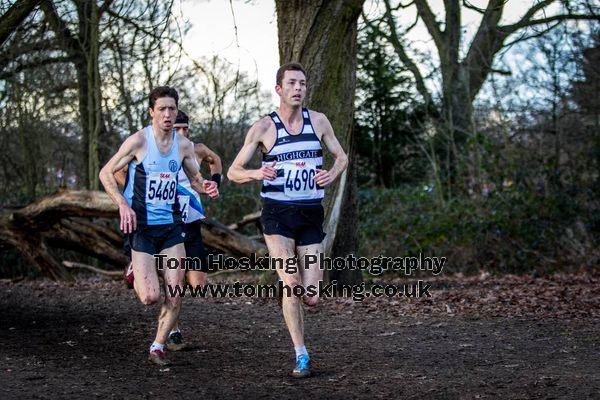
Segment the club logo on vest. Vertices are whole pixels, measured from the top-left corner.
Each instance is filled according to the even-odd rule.
[[[178,165],[177,161],[173,160],[170,160],[169,163],[169,167],[170,171],[175,172],[178,170]]]

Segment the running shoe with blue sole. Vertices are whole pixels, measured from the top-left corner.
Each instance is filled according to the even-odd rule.
[[[311,376],[310,367],[310,357],[306,354],[301,354],[296,357],[296,366],[292,372],[292,376],[296,378],[305,378]]]

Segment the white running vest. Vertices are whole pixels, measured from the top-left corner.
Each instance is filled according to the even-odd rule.
[[[323,164],[323,155],[321,143],[314,130],[310,119],[308,110],[304,108],[302,112],[303,118],[303,126],[300,134],[290,134],[275,111],[270,114],[276,128],[276,142],[268,152],[263,154],[262,166],[270,165],[276,160],[277,177],[274,181],[264,180],[261,192],[261,196],[266,199],[293,204],[319,204],[324,196],[324,189],[315,183],[314,177],[317,169],[321,169]]]

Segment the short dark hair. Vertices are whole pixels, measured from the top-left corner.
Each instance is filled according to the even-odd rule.
[[[281,86],[285,71],[301,71],[306,77],[306,72],[304,68],[300,63],[295,62],[291,62],[283,65],[278,69],[276,76],[276,84]]]
[[[179,98],[177,92],[174,88],[167,86],[160,86],[153,89],[150,94],[149,99],[149,108],[153,109],[158,98],[169,97],[173,98],[175,101],[177,107]]]
[[[188,124],[189,126],[189,119],[188,115],[184,112],[180,110],[178,110],[178,113],[176,119],[175,124]]]

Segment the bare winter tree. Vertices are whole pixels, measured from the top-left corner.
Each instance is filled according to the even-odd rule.
[[[102,111],[102,92],[101,61],[104,52],[115,49],[114,42],[115,27],[121,27],[119,38],[121,49],[127,49],[129,56],[140,58],[165,54],[163,43],[177,41],[170,33],[167,41],[164,36],[173,19],[171,11],[174,1],[144,0],[125,1],[121,0],[85,1],[81,0],[45,0],[37,2],[19,0],[0,19],[0,35],[9,32],[4,38],[18,30],[22,32],[18,40],[8,40],[0,52],[0,78],[11,76],[24,70],[57,63],[65,63],[73,66],[76,72],[78,87],[78,107],[82,138],[86,187],[98,190],[99,152],[99,137],[106,129]],[[26,18],[38,5],[41,12],[30,18]],[[145,51],[139,51],[139,42],[146,45]]]
[[[531,6],[518,21],[506,24],[502,22],[503,13],[508,4],[507,0],[490,0],[485,8],[477,7],[467,0],[444,0],[444,15],[437,15],[425,0],[403,1],[383,0],[383,12],[376,18],[370,18],[363,14],[364,21],[388,40],[400,60],[412,73],[418,90],[424,102],[432,108],[438,131],[448,135],[449,164],[456,157],[457,150],[473,130],[473,103],[482,86],[491,74],[497,72],[494,68],[494,60],[502,50],[517,42],[542,35],[568,20],[600,20],[600,7],[586,0],[576,1],[548,0],[533,1]],[[431,91],[432,85],[427,85],[427,77],[416,62],[403,36],[420,21],[423,23],[432,39],[439,59],[439,71],[441,75],[441,101],[437,102],[436,97]],[[462,47],[464,39],[463,35],[462,14],[466,8],[482,15],[474,37],[466,50]],[[411,26],[405,27],[398,26],[397,15],[412,7],[416,10],[417,19]]]

